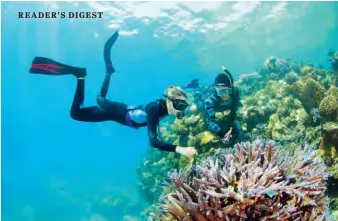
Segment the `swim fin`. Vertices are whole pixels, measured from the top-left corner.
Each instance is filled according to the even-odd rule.
[[[106,69],[106,74],[111,74],[115,72],[115,70],[112,64],[110,56],[111,49],[114,44],[116,41],[118,37],[118,31],[116,31],[107,41],[105,44],[104,49],[104,58]]]
[[[70,75],[70,74],[75,76],[78,78],[87,76],[86,75],[86,68],[80,68],[67,65],[60,63],[48,58],[42,57],[35,57],[32,62],[32,64],[29,71],[31,73],[37,74],[52,75],[56,76],[63,75]]]

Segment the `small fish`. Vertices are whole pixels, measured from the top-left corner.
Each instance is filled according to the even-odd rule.
[[[199,87],[199,84],[198,79],[194,79],[192,80],[183,86],[183,89],[194,89]]]

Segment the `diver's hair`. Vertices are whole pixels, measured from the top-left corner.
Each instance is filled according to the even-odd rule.
[[[179,87],[174,86],[170,86],[170,87],[166,89],[165,94],[167,96],[171,98],[174,97],[182,96],[187,97],[186,93]]]

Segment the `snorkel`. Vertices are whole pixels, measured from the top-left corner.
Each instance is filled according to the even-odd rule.
[[[231,97],[233,101],[234,97],[234,83],[232,75],[222,64],[221,68],[223,69],[224,73],[226,73],[229,77],[231,81],[231,86],[230,84],[231,88],[231,92],[232,90]]]

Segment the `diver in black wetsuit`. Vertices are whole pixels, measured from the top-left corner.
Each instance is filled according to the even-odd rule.
[[[198,154],[194,147],[182,147],[164,143],[158,139],[157,131],[159,126],[159,121],[164,117],[172,113],[181,119],[184,115],[184,111],[188,105],[186,101],[186,95],[181,88],[172,86],[167,89],[164,95],[166,99],[161,99],[136,107],[130,107],[123,103],[118,102],[114,102],[106,98],[108,90],[111,75],[115,70],[111,62],[110,55],[110,51],[118,36],[118,32],[115,32],[105,45],[104,54],[106,69],[106,73],[104,81],[101,87],[100,93],[97,97],[98,106],[82,107],[84,100],[84,93],[86,69],[66,65],[44,57],[35,57],[30,68],[30,73],[50,75],[74,75],[77,79],[77,86],[73,102],[71,108],[70,115],[74,120],[88,122],[93,122],[114,121],[123,125],[134,128],[147,127],[149,140],[152,146],[161,150],[172,152],[176,152],[184,155],[190,157]]]

